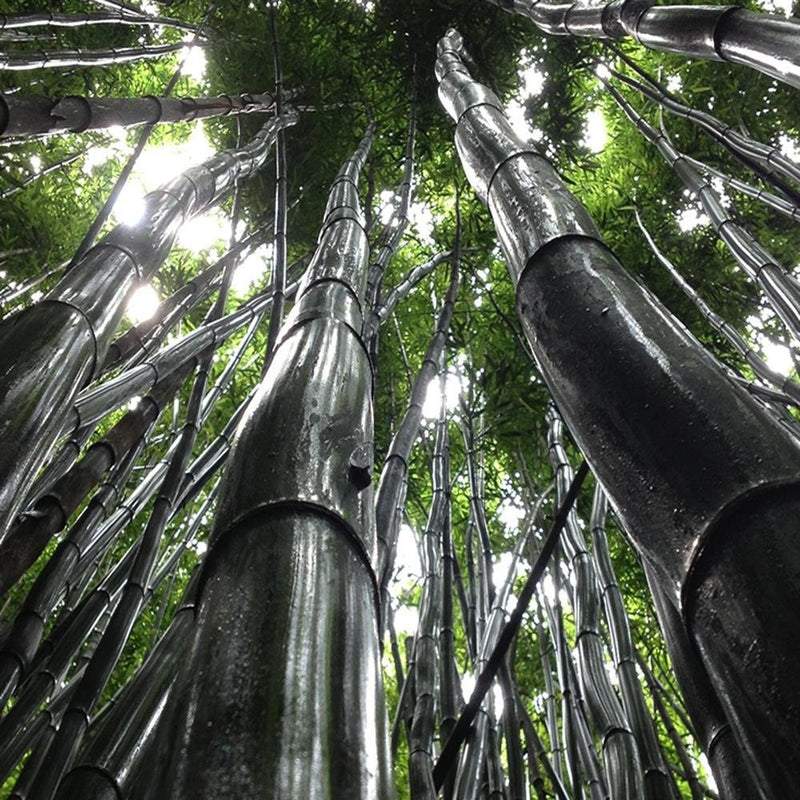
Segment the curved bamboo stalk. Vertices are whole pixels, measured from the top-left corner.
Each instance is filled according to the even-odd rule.
[[[110,10],[104,13],[91,12],[57,13],[45,11],[13,16],[0,13],[0,32],[11,30],[19,30],[34,27],[61,28],[79,28],[100,25],[123,24],[133,26],[158,26],[193,32],[200,26],[173,18],[157,16],[137,16],[122,10]]]
[[[70,517],[105,473],[118,463],[125,454],[144,443],[144,439],[166,404],[179,389],[189,372],[188,364],[159,383],[133,410],[129,412],[100,440],[92,445],[81,460],[59,477],[43,496],[39,497],[36,501],[9,530],[0,545],[0,597],[5,594],[43,551],[53,535],[64,528]]]
[[[124,311],[127,295],[138,281],[149,280],[168,253],[183,221],[222,198],[233,186],[237,178],[249,176],[264,163],[277,129],[294,123],[294,117],[269,121],[248,146],[213,157],[145,198],[144,222],[133,228],[118,226],[74,266],[63,280],[39,304],[17,316],[13,325],[5,325],[0,343],[0,373],[4,376],[0,391],[0,430],[9,443],[0,456],[0,479],[5,487],[0,500],[0,529],[4,532],[12,521],[35,474],[62,428],[65,414],[81,387],[89,381],[103,360]],[[30,449],[26,443],[36,438],[38,446]]]
[[[122,98],[98,98],[74,95],[58,98],[30,95],[0,95],[0,138],[17,137],[40,137],[62,133],[78,133],[90,130],[100,130],[114,126],[127,127],[142,124],[153,125],[163,123],[185,122],[228,115],[271,112],[277,104],[273,93],[241,94],[236,95],[220,95],[216,97],[188,97],[178,98],[150,96]],[[286,92],[287,101],[295,96],[295,91]]]
[[[765,179],[770,179],[776,174],[796,182],[800,182],[800,168],[784,155],[778,147],[766,145],[740,133],[731,126],[722,122],[711,114],[688,106],[677,99],[658,82],[620,52],[619,56],[648,82],[642,83],[612,68],[609,73],[618,80],[635,89],[667,111],[691,122],[707,132],[718,143]],[[779,180],[776,184],[781,190],[793,195],[794,202],[798,202],[799,192]]]
[[[721,373],[696,340],[642,292],[603,243],[593,223],[542,156],[515,136],[492,92],[472,80],[460,57],[461,39],[452,32],[440,42],[437,66],[442,102],[456,120],[459,152],[470,180],[492,213],[511,274],[517,285],[517,302],[522,324],[550,390],[639,551],[658,566],[671,594],[682,593],[682,613],[690,640],[696,644],[737,734],[764,775],[764,796],[791,793],[800,764],[795,735],[800,723],[800,687],[791,668],[799,623],[792,609],[800,608],[800,551],[796,529],[800,516],[796,493],[800,454],[795,444],[753,399]],[[773,550],[782,554],[777,564],[765,554]]]
[[[139,362],[117,376],[79,394],[70,412],[67,429],[75,430],[96,422],[135,396],[151,390],[155,383],[177,370],[204,357],[205,352],[214,352],[232,335],[246,326],[262,319],[272,305],[272,297],[270,291],[264,291],[242,304],[234,311],[218,319],[207,321],[181,339]],[[293,285],[287,293],[291,294],[297,288]]]
[[[800,384],[771,369],[766,363],[747,343],[740,333],[711,309],[708,305],[683,277],[674,265],[659,248],[641,219],[638,209],[634,209],[637,222],[648,244],[660,263],[665,267],[672,278],[695,305],[710,324],[719,331],[751,368],[757,376],[785,394],[787,400],[800,409]]]
[[[60,51],[50,51],[0,52],[0,69],[15,71],[49,68],[61,68],[75,66],[103,66],[128,63],[142,60],[153,59],[182,50],[186,46],[182,43],[153,45],[128,48],[113,48],[104,50],[90,51],[77,49]],[[193,46],[203,46],[205,43],[198,42]]]
[[[365,322],[365,338],[369,340],[388,319],[395,309],[398,303],[407,298],[422,279],[434,271],[440,263],[451,260],[454,256],[454,250],[437,254],[427,261],[411,269],[399,284],[395,286],[386,298],[375,308],[371,310]]]
[[[452,316],[458,289],[459,273],[458,259],[451,262],[450,281],[434,332],[421,366],[412,386],[407,410],[390,444],[381,473],[376,494],[375,507],[378,548],[378,574],[383,606],[387,604],[389,581],[393,567],[400,521],[398,514],[399,501],[405,482],[411,450],[418,435],[422,417],[422,408],[429,384],[436,377],[439,357],[444,347]]]
[[[753,12],[732,6],[656,5],[655,0],[626,0],[595,5],[579,2],[556,3],[539,0],[489,0],[507,11],[529,17],[539,29],[551,34],[610,39],[632,38],[645,47],[687,57],[743,64],[800,89],[800,22],[775,15]]]
[[[683,154],[684,159],[697,171],[706,173],[734,190],[760,201],[770,208],[796,222],[800,222],[800,204],[758,188],[746,182],[733,177],[722,170],[718,169],[687,154]]]
[[[371,425],[369,359],[358,336],[364,292],[367,242],[354,186],[371,140],[371,130],[357,154],[345,163],[331,195],[319,247],[299,291],[299,298],[284,326],[270,367],[238,433],[230,466],[225,475],[199,600],[198,626],[190,657],[179,675],[157,739],[158,759],[147,782],[138,786],[133,796],[215,797],[226,793],[246,800],[271,795],[369,798],[389,794],[378,661],[376,585],[370,562],[375,548],[369,494]],[[237,749],[239,769],[231,771],[219,737]],[[227,617],[225,653],[219,649],[220,613]],[[268,725],[262,724],[264,708],[283,708]],[[222,712],[227,720],[225,731],[206,724]],[[351,242],[346,260],[338,255],[344,242]],[[341,194],[349,195],[347,206],[336,202]],[[199,708],[192,699],[200,693],[205,699]],[[249,643],[239,652],[245,630]],[[233,605],[221,595],[239,598]],[[308,459],[309,448],[319,457]]]
[[[180,500],[192,451],[203,419],[203,402],[214,350],[206,351],[200,356],[197,372],[186,407],[185,421],[168,461],[167,470],[139,544],[118,604],[80,683],[73,699],[64,714],[61,726],[48,752],[47,766],[39,772],[34,780],[31,791],[48,799],[55,792],[62,775],[69,768],[87,729],[87,721],[120,655],[146,599],[146,590],[150,585],[164,531]],[[235,258],[226,263],[219,294],[206,317],[206,323],[213,324],[223,314],[230,286],[237,262]],[[234,196],[234,209],[238,205]]]
[[[0,201],[7,199],[43,177],[57,171],[74,162],[85,155],[85,151],[72,154],[58,161],[48,165],[37,172],[31,174],[26,177],[16,185],[0,192]],[[23,290],[17,289],[13,291],[16,293],[22,293],[22,291],[27,291],[38,283],[39,281],[44,280],[44,276],[37,276],[36,283],[29,281]],[[0,292],[0,304],[3,304],[9,300],[4,299]],[[2,108],[3,101],[0,95],[0,108]]]
[[[65,775],[56,794],[56,800],[84,800],[88,797],[103,796],[105,792],[122,798],[129,794],[141,771],[147,767],[148,748],[152,743],[181,659],[190,640],[195,616],[194,594],[197,588],[197,571],[184,592],[183,599],[168,628],[131,679],[111,702],[109,709],[102,710],[88,731],[87,744],[79,758],[78,764]]]
[[[701,203],[721,240],[725,243],[742,269],[762,289],[772,308],[795,338],[800,340],[800,284],[777,263],[770,253],[743,228],[726,210],[713,186],[699,175],[674,147],[664,134],[658,132],[632,107],[613,85],[601,78],[603,84],[623,111],[647,140],[655,146],[659,153],[670,165],[684,184]]]

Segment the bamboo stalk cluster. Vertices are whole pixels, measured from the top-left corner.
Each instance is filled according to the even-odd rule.
[[[522,332],[553,399],[545,414],[552,485],[528,479],[521,501],[526,512],[501,577],[497,568],[500,539],[487,424],[475,403],[448,404],[448,352],[460,337],[458,287],[469,280],[459,192],[453,241],[383,290],[407,226],[414,179],[418,97],[411,96],[399,199],[393,216],[375,236],[361,205],[360,183],[376,133],[373,123],[332,181],[315,251],[289,267],[287,132],[298,116],[286,110],[275,5],[270,10],[276,82],[273,94],[226,99],[214,111],[276,111],[251,142],[220,154],[149,194],[141,224],[117,227],[78,257],[41,302],[15,314],[0,327],[0,457],[0,591],[10,593],[44,552],[47,560],[24,593],[0,646],[0,779],[15,774],[14,799],[131,798],[392,797],[392,756],[406,751],[411,799],[678,800],[684,785],[696,800],[708,794],[691,750],[699,743],[725,799],[790,797],[798,770],[795,670],[798,452],[786,406],[800,400],[798,384],[770,370],[747,343],[689,284],[644,231],[657,256],[702,313],[771,389],[753,382],[749,393],[619,264],[590,217],[544,156],[513,132],[497,95],[470,75],[460,34],[452,29],[440,40],[436,68],[441,103],[456,123],[456,148],[471,185],[492,216],[514,288]],[[127,295],[159,272],[183,222],[232,194],[235,231],[241,182],[263,167],[274,143],[276,154],[272,284],[228,311],[232,278],[242,256],[265,239],[267,225],[245,236],[163,301],[154,319],[119,333]],[[553,33],[635,38],[650,46],[735,61],[748,12],[694,8],[691,36],[675,29],[676,10],[628,1],[592,8],[515,1],[511,6]],[[385,454],[375,452],[375,390],[382,326],[445,261],[451,265],[430,334]],[[797,284],[722,206],[702,164],[681,153],[609,82],[607,91],[703,202],[733,253],[795,335],[800,328]],[[14,95],[2,101],[7,133],[84,129],[110,120],[109,107],[147,124],[213,111],[181,100],[35,99]],[[800,173],[778,153],[687,107],[642,74],[643,83],[614,69],[612,77],[703,128],[770,182],[768,193],[733,178],[730,183],[795,217],[791,188]],[[608,503],[640,556],[676,675],[663,670],[639,638],[613,567]],[[417,628],[400,657],[393,586],[401,524],[426,519],[416,536],[421,566]],[[208,426],[265,326],[266,347],[253,359],[261,378],[215,434]],[[114,687],[115,669],[149,617],[147,656],[123,687]],[[381,669],[383,632],[388,635],[398,696],[390,746]],[[195,329],[165,345],[178,323],[214,296],[210,309]],[[96,0],[119,21],[146,22],[134,8],[114,0]],[[173,589],[190,550],[198,563],[173,609]],[[430,498],[419,499],[414,458],[430,467]],[[422,408],[431,385],[438,391],[438,414],[427,428]],[[785,44],[795,29],[768,22],[752,49],[771,31]],[[574,471],[564,422],[586,460]],[[456,420],[464,443],[458,467],[451,464]],[[51,16],[48,24],[78,25],[94,20]],[[592,472],[592,507],[582,486]],[[9,302],[35,283],[4,293]],[[34,23],[4,19],[8,30]]]

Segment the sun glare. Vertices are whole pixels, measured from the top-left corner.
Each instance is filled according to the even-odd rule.
[[[187,46],[181,51],[182,59],[182,73],[193,80],[198,83],[203,83],[206,75],[207,59],[204,49],[199,47]]]
[[[692,231],[696,228],[710,223],[708,216],[704,213],[699,211],[693,207],[687,207],[678,213],[676,217],[679,229],[684,233]]]
[[[592,152],[596,153],[600,152],[605,148],[607,141],[607,133],[605,121],[603,113],[601,109],[597,108],[592,110],[587,114],[582,142],[585,147]]]
[[[242,294],[255,284],[263,280],[271,264],[273,256],[273,247],[272,243],[259,246],[242,259],[233,275],[232,288],[236,293]]]
[[[223,247],[230,233],[230,222],[217,208],[192,218],[183,224],[178,235],[177,244],[195,255],[208,250],[217,245]]]
[[[439,383],[439,377],[437,376],[429,383],[422,409],[423,417],[430,420],[438,417],[441,399]],[[458,407],[462,388],[461,379],[457,374],[448,372],[446,377],[445,390],[445,398],[446,406],[448,411],[455,411]]]
[[[160,297],[154,288],[149,284],[144,284],[134,291],[129,300],[126,310],[126,314],[129,320],[134,324],[138,324],[152,318],[158,308],[160,301]]]

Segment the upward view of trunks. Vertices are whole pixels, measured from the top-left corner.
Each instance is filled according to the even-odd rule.
[[[0,788],[13,800],[252,800],[302,798],[374,800],[786,800],[800,784],[800,265],[800,19],[720,5],[659,5],[650,0],[555,4],[541,0],[487,0],[466,5],[415,0],[326,0],[223,8],[194,1],[68,0],[61,9],[0,14],[0,533]],[[606,127],[605,143],[590,144],[592,117]]]

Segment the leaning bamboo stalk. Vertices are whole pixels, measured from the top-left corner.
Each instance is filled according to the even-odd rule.
[[[673,279],[711,325],[720,332],[736,351],[752,369],[755,375],[785,394],[787,399],[796,407],[800,407],[800,384],[771,369],[761,357],[747,343],[742,335],[726,321],[714,312],[679,272],[675,266],[657,246],[652,236],[646,228],[637,209],[635,213],[638,224],[648,244],[658,260],[666,269]]]
[[[53,796],[64,773],[69,769],[86,732],[90,716],[120,656],[135,622],[145,603],[163,534],[174,507],[198,432],[201,403],[208,371],[209,358],[204,358],[200,365],[186,410],[186,421],[179,435],[146,527],[136,549],[134,559],[116,607],[70,703],[63,716],[60,728],[49,750],[46,762],[33,781],[31,792],[34,796],[49,800]]]
[[[407,410],[390,444],[382,470],[376,495],[376,523],[378,538],[378,576],[384,605],[388,591],[388,583],[393,567],[400,521],[397,515],[398,498],[403,488],[413,444],[418,435],[422,417],[422,407],[429,384],[435,377],[438,370],[438,358],[444,347],[451,320],[458,288],[458,263],[455,259],[451,264],[450,281],[434,332],[419,371],[414,380]]]
[[[210,296],[211,292],[216,288],[227,263],[245,253],[262,242],[265,232],[261,229],[246,237],[231,248],[219,259],[193,277],[161,302],[151,318],[135,325],[114,340],[109,347],[105,360],[100,370],[101,374],[124,364],[129,364],[131,360],[142,353],[147,353],[160,343],[170,329],[186,314]],[[164,336],[155,335],[156,330]]]
[[[720,181],[725,185],[747,196],[755,199],[795,222],[800,222],[800,204],[759,188],[732,176],[722,170],[718,169],[687,154],[682,154],[686,161],[699,172],[703,172]]]
[[[539,29],[551,34],[619,40],[630,37],[647,48],[694,58],[743,64],[800,89],[800,21],[775,15],[756,13],[732,6],[695,6],[687,5],[657,6],[654,0],[626,0],[591,6],[584,2],[562,3],[544,2],[540,0],[489,0],[503,9],[528,17]]]
[[[57,729],[62,714],[69,700],[77,685],[76,677],[72,677],[66,685],[58,690],[44,708],[27,725],[18,727],[11,738],[6,740],[0,750],[0,780],[3,784],[27,752],[33,750],[40,742],[44,741],[44,748],[48,746]]]
[[[157,419],[167,402],[179,390],[189,371],[186,366],[169,375],[162,381],[114,426],[105,436],[90,447],[81,460],[59,477],[43,496],[39,497],[36,501],[9,530],[0,544],[0,596],[4,596],[24,572],[39,556],[55,534],[64,528],[73,513],[105,473],[118,463],[123,456],[142,442],[147,432]]]
[[[148,780],[137,787],[134,796],[183,798],[230,793],[244,800],[267,794],[365,798],[389,795],[378,657],[376,583],[372,567],[374,540],[370,491],[371,393],[369,361],[359,336],[366,275],[367,242],[355,186],[371,140],[371,130],[354,157],[345,162],[331,195],[320,244],[299,290],[299,297],[285,323],[268,372],[240,427],[223,481],[199,603],[198,622],[191,654],[179,675],[158,734],[155,763]],[[239,769],[231,773],[224,751],[231,745],[239,751]],[[264,708],[277,705],[285,710],[267,726],[261,723]],[[220,649],[220,613],[226,614],[224,654]],[[221,714],[226,718],[225,730],[206,724]],[[347,205],[332,205],[341,190],[350,196]],[[346,240],[353,246],[345,260],[338,255]],[[224,597],[238,597],[234,617],[228,616],[233,607]],[[246,650],[231,658],[247,638]],[[191,698],[203,695],[202,709]],[[307,458],[310,447],[319,457]]]
[[[158,489],[167,472],[166,458],[154,466],[129,496],[112,512],[115,500],[120,494],[124,480],[135,464],[139,451],[138,446],[117,469],[118,475],[103,489],[104,495],[93,500],[51,557],[23,603],[19,618],[0,655],[0,665],[11,670],[4,681],[11,681],[10,690],[19,678],[21,665],[31,660],[40,640],[44,625],[67,581],[81,581],[81,575],[90,575],[90,569],[125,527],[142,512]],[[223,462],[229,448],[230,436],[246,404],[244,402],[232,416],[228,425],[207,449],[188,468],[172,513],[176,514],[196,491],[202,488]],[[207,417],[211,407],[203,409],[203,420]],[[167,455],[173,452],[178,442],[173,442]]]
[[[77,152],[44,167],[40,170],[26,177],[16,185],[0,192],[0,201],[7,199],[45,176],[56,172],[74,162],[86,154],[85,152]],[[25,291],[29,290],[35,283],[29,282],[24,290]],[[41,276],[37,276],[37,283],[45,278]],[[0,303],[9,302],[0,296]],[[0,110],[2,107],[2,100],[0,100]],[[18,288],[15,292],[22,293]]]
[[[60,51],[50,51],[0,52],[0,69],[15,71],[49,68],[61,68],[73,66],[104,66],[121,64],[156,58],[182,50],[185,45],[181,43],[174,44],[152,45],[128,48],[115,48],[93,51],[76,49]],[[201,46],[203,43],[197,43],[193,46]]]
[[[785,709],[800,709],[800,687],[791,668],[797,635],[796,607],[800,606],[797,523],[800,516],[794,495],[800,459],[796,445],[753,399],[721,373],[702,347],[658,305],[652,303],[609,251],[586,212],[569,193],[545,158],[515,136],[495,95],[472,80],[460,57],[461,39],[450,33],[439,45],[440,98],[458,123],[456,140],[468,175],[492,213],[517,291],[518,312],[545,379],[573,433],[640,552],[658,566],[672,593],[682,592],[682,612],[688,636],[699,649],[737,735],[764,773],[763,792],[777,796],[791,794],[800,766],[796,737],[800,716]],[[773,547],[783,555],[776,561],[765,554]],[[575,368],[589,362],[591,370]]]
[[[398,303],[407,298],[422,279],[434,271],[439,264],[445,261],[449,261],[453,256],[453,250],[437,254],[427,261],[411,269],[400,283],[396,285],[385,299],[375,308],[371,310],[365,322],[365,338],[370,339],[388,319],[395,309]]]
[[[118,601],[125,574],[125,568],[130,566],[133,551],[129,550],[116,566],[53,632],[38,650],[29,676],[20,688],[17,699],[0,724],[0,731],[3,735],[3,741],[9,740],[15,731],[20,728],[54,691],[67,673],[90,633],[94,630],[108,610]]]
[[[46,11],[11,16],[0,13],[0,33],[11,30],[22,30],[33,27],[58,28],[79,28],[103,25],[157,26],[193,32],[199,29],[197,25],[172,18],[157,16],[144,16],[138,17],[121,10],[110,10],[104,13],[90,12],[58,13]]]
[[[627,613],[622,595],[611,560],[605,528],[605,521],[607,504],[604,492],[598,483],[595,488],[590,523],[590,528],[593,545],[592,554],[602,588],[602,598],[611,639],[611,646],[619,679],[621,697],[626,714],[638,743],[643,762],[645,783],[651,796],[673,797],[668,768],[661,750],[653,719],[648,709],[637,673],[634,647]]]
[[[610,74],[618,80],[635,89],[641,94],[658,104],[662,108],[697,125],[735,156],[750,166],[754,160],[768,179],[773,171],[795,182],[800,182],[800,168],[782,153],[779,147],[766,145],[738,132],[709,113],[688,106],[682,103],[651,77],[647,76],[648,83],[644,83],[611,68]],[[792,190],[797,200],[796,190]]]
[[[128,127],[142,124],[153,125],[163,123],[185,122],[222,116],[269,112],[274,109],[276,101],[274,93],[243,93],[236,95],[221,95],[214,97],[186,97],[180,98],[152,96],[120,98],[102,98],[72,95],[59,98],[31,95],[0,95],[0,139],[12,137],[40,137],[66,133],[79,133],[89,130],[102,130],[113,126]],[[287,100],[294,96],[295,92],[287,92]]]
[[[66,268],[68,262],[63,262],[57,266],[44,270],[34,277],[28,280],[13,286],[4,287],[0,292],[0,305],[4,306],[11,303],[43,282],[60,273]]]
[[[113,701],[113,706],[93,723],[89,732],[87,744],[80,756],[78,764],[65,775],[60,784],[56,796],[57,800],[81,800],[107,792],[123,797],[129,794],[142,769],[147,767],[148,747],[152,742],[179,665],[190,639],[195,616],[194,594],[197,588],[197,581],[190,579],[182,601],[168,628],[137,671]]]
[[[126,298],[137,281],[149,280],[169,252],[183,220],[218,201],[231,189],[236,179],[249,176],[264,163],[277,129],[294,123],[294,118],[269,121],[247,147],[212,157],[145,198],[144,222],[133,228],[118,226],[76,264],[40,304],[16,316],[14,325],[5,325],[0,350],[0,373],[5,377],[0,389],[0,429],[7,443],[0,458],[0,477],[5,487],[0,504],[0,530],[4,531],[15,515],[33,478],[63,426],[65,413],[82,386],[91,379],[104,357],[124,311]],[[36,438],[36,449],[26,444]]]
[[[641,754],[629,720],[615,692],[605,667],[604,648],[601,637],[600,612],[601,598],[597,574],[578,522],[577,512],[573,511],[568,518],[563,538],[565,550],[570,560],[575,578],[576,602],[576,643],[580,682],[595,726],[601,736],[603,760],[611,798],[633,798],[645,796],[651,800],[665,800],[672,797],[664,787],[665,773],[661,775],[662,783],[658,783],[658,774],[653,772],[650,784],[645,784]],[[573,472],[563,445],[563,422],[552,404],[548,410],[548,454],[556,480],[557,496],[560,503],[573,479]]]
[[[69,768],[87,728],[87,721],[122,651],[135,621],[146,601],[146,589],[150,585],[164,531],[179,501],[191,455],[203,419],[203,401],[214,351],[207,351],[200,357],[197,372],[186,407],[185,421],[169,460],[165,476],[139,544],[118,604],[78,687],[75,696],[65,712],[60,729],[49,751],[47,767],[39,772],[31,789],[44,798],[53,795],[64,772]],[[223,314],[236,263],[234,259],[226,264],[219,293],[206,318],[211,325]]]
[[[800,340],[800,284],[778,264],[771,254],[740,224],[727,211],[710,182],[706,180],[682,157],[665,135],[655,130],[607,80],[601,78],[602,83],[626,115],[648,141],[652,143],[689,190],[698,198],[709,217],[719,237],[726,245],[744,272],[762,289],[772,308],[795,338]]]
[[[236,310],[218,319],[207,322],[177,341],[117,376],[79,394],[71,410],[66,426],[68,430],[74,430],[101,419],[133,397],[149,391],[158,379],[162,379],[185,364],[201,357],[204,352],[216,350],[232,335],[256,319],[260,319],[271,306],[272,298],[269,292],[262,292],[239,306]]]
[[[42,638],[48,617],[56,601],[65,577],[78,560],[80,552],[76,545],[86,533],[102,523],[133,470],[136,461],[144,445],[143,437],[125,456],[104,485],[100,487],[43,569],[26,597],[0,652],[0,699],[4,704],[29,670]]]

